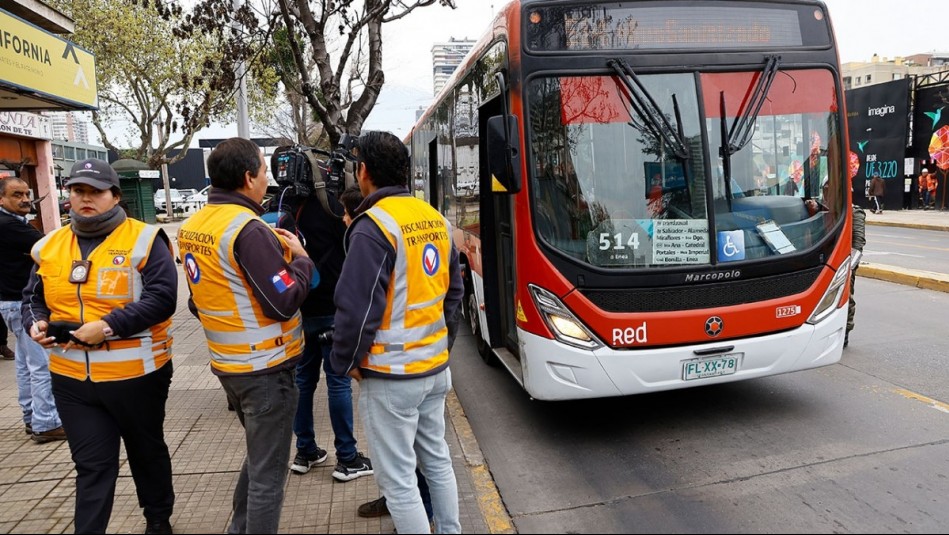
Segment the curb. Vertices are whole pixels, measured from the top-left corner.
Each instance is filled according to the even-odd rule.
[[[918,288],[949,293],[949,275],[945,274],[873,263],[861,263],[856,272],[858,276],[886,281],[911,286]]]
[[[512,521],[504,505],[479,445],[476,440],[473,431],[455,392],[451,390],[448,394],[446,401],[450,420],[460,443],[465,460],[473,481],[480,510],[490,533],[495,534],[512,534],[517,533]]]
[[[888,221],[876,221],[872,220],[868,217],[866,221],[866,225],[872,226],[895,227],[912,229],[949,232],[949,225],[928,224],[918,223],[908,223]]]

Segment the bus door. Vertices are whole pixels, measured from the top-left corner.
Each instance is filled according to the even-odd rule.
[[[492,182],[488,162],[488,143],[481,143],[479,149],[480,173],[480,196],[482,255],[486,312],[490,347],[507,349],[517,357],[518,342],[515,317],[515,302],[516,290],[513,215],[513,196],[492,194]],[[503,114],[501,95],[484,103],[479,109],[479,132],[481,141],[487,139],[487,119]]]

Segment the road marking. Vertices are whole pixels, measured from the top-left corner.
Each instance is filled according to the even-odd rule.
[[[866,250],[863,252],[864,256],[898,256],[914,258],[927,258],[922,255],[914,255],[902,253],[892,252],[882,252],[870,251]]]
[[[945,413],[949,414],[949,404],[938,401],[905,389],[895,389],[894,391],[898,394],[908,399],[918,401],[930,406],[932,408]]]
[[[475,489],[482,516],[488,528],[488,532],[494,534],[511,534],[516,533],[513,523],[505,507],[473,432],[456,393],[452,389],[447,396],[446,403],[450,421],[459,440]]]
[[[940,251],[944,252],[949,251],[949,248],[939,247],[931,247],[919,245],[905,242],[907,241],[898,242],[876,241],[873,245],[881,244],[899,246],[911,248]]]

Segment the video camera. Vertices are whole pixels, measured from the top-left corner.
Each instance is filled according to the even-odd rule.
[[[302,198],[316,194],[323,204],[325,209],[329,210],[325,197],[327,189],[337,197],[348,187],[355,184],[353,165],[355,161],[352,151],[356,146],[357,136],[344,134],[335,149],[331,152],[316,148],[301,146],[288,146],[278,148],[272,156],[271,167],[278,186],[289,194]]]

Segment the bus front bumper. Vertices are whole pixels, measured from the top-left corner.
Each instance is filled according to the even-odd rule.
[[[780,374],[831,365],[838,362],[842,355],[848,308],[844,306],[818,325],[805,324],[795,330],[752,338],[660,349],[616,350],[606,347],[590,352],[519,330],[524,387],[533,398],[543,400],[562,400],[622,396],[731,382]],[[686,364],[715,357],[701,357],[703,350],[734,346],[726,354],[738,359],[737,371],[728,375],[686,380]]]

